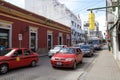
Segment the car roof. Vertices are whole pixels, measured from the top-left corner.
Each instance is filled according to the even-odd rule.
[[[29,49],[27,48],[6,48],[9,49]]]
[[[69,48],[75,48],[75,49],[80,47],[69,46],[71,47],[66,47]]]
[[[66,45],[54,45],[57,46],[68,46]]]

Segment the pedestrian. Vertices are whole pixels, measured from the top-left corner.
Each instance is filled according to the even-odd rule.
[[[2,42],[0,45],[0,55],[2,55],[5,49],[5,47]]]
[[[111,46],[109,41],[108,44],[108,50],[111,51]]]

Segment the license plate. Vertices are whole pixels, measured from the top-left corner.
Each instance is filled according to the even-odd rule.
[[[60,62],[55,63],[58,65],[62,65],[62,63]]]

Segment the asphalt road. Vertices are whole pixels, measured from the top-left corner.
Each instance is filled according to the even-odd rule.
[[[77,80],[80,76],[81,75],[87,71],[85,70],[89,70],[92,66],[92,64],[97,57],[98,55],[99,57],[99,52],[96,52],[94,56],[92,57],[85,57],[83,58],[83,62],[82,64],[78,64],[77,67],[77,69],[76,70],[65,68],[52,68],[52,67],[50,63],[50,58],[48,56],[40,57],[40,60],[38,66],[34,67],[25,67],[12,70],[11,70],[6,74],[0,75],[0,80]]]

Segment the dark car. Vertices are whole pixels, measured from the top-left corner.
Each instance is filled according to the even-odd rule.
[[[82,51],[84,56],[90,56],[91,57],[94,53],[94,52],[93,48],[89,45],[81,45],[80,47]]]

